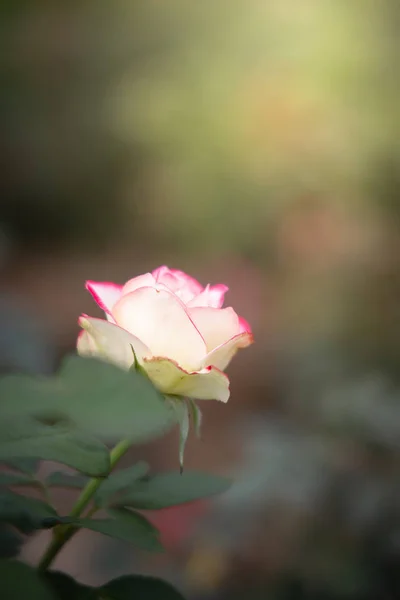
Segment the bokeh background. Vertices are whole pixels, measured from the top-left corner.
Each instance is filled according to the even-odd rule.
[[[233,489],[218,500],[161,512],[156,515],[168,552],[161,557],[148,556],[93,534],[79,534],[55,564],[85,582],[100,583],[125,571],[153,573],[169,578],[193,600],[241,600],[394,599],[400,597],[400,244],[399,49],[400,13],[398,0],[185,0],[75,0],[71,2],[4,0],[1,4],[0,167],[1,369],[50,373],[74,347],[79,313],[99,314],[83,285],[86,279],[121,282],[163,264],[188,271],[204,284],[222,282],[230,285],[229,302],[253,324],[256,343],[236,358],[229,369],[233,389],[230,404],[204,403],[203,439],[189,441],[184,465],[235,477]],[[178,468],[176,431],[164,439],[133,451],[126,462],[145,456],[155,469]],[[25,558],[34,561],[46,540],[39,537],[26,545]],[[67,510],[72,498],[62,491],[57,500]]]

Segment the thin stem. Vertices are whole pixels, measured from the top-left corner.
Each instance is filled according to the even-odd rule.
[[[52,505],[52,501],[51,496],[49,490],[45,484],[42,484],[41,486],[41,490],[43,494],[44,499],[51,507]]]
[[[75,534],[78,528],[73,525],[62,525],[55,528],[53,534],[53,538],[38,565],[38,570],[45,571],[53,561],[59,552],[70,538]],[[105,479],[99,477],[91,479],[82,491],[80,496],[70,512],[70,518],[79,517],[92,499],[95,493]],[[129,440],[123,440],[110,451],[110,472],[123,455],[127,452],[131,444]]]
[[[95,505],[93,505],[84,516],[85,516],[86,519],[91,517],[100,509]]]

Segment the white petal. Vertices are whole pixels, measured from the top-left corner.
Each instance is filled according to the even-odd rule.
[[[165,358],[154,358],[152,359],[145,359],[143,366],[147,374],[155,386],[163,393],[167,394],[193,398],[201,400],[219,400],[223,402],[227,402],[230,394],[229,389],[229,378],[221,371],[213,367],[208,367],[198,372],[188,373],[183,370],[175,363]]]
[[[165,265],[160,267],[152,272],[153,275],[158,282],[164,283],[173,291],[184,288],[193,295],[197,295],[203,290],[203,286],[198,281],[181,270],[171,269]]]
[[[221,308],[224,302],[224,297],[229,288],[223,284],[218,284],[214,286],[207,285],[206,288],[191,300],[187,303],[188,307],[208,307]]]
[[[207,351],[204,340],[188,314],[184,306],[174,294],[168,291],[151,288],[140,288],[133,292],[125,295],[118,301],[113,310],[113,315],[117,323],[144,342],[151,351],[153,356],[159,356],[171,358],[184,368],[190,371],[198,369]]]
[[[195,307],[193,308],[188,308],[188,312],[204,339],[209,352],[234,337],[240,332],[239,323],[239,319],[235,311],[231,308],[220,309],[207,307]]]
[[[158,284],[162,285],[178,296],[185,305],[203,290],[203,286],[196,280],[182,271],[170,268],[164,265],[151,272]]]
[[[238,350],[246,347],[253,343],[253,337],[251,333],[245,332],[232,338],[227,342],[216,348],[205,357],[204,366],[212,365],[223,371],[224,371]]]
[[[144,358],[152,356],[149,350],[139,339],[120,327],[105,320],[84,316],[79,319],[79,324],[84,330],[79,336],[77,344],[78,353],[83,356],[89,356],[102,358],[122,368],[128,369],[133,365],[134,361],[133,349],[139,362],[142,364]]]
[[[102,310],[108,314],[111,314],[112,309],[120,297],[122,292],[122,286],[109,282],[104,282],[86,281],[86,287]]]
[[[84,356],[91,357],[95,357],[99,356],[99,350],[96,343],[94,339],[86,330],[82,330],[79,334],[77,342],[77,351],[79,355]]]
[[[124,295],[134,291],[142,287],[151,287],[156,285],[155,279],[151,273],[148,273],[141,275],[129,280],[122,288],[122,295]]]

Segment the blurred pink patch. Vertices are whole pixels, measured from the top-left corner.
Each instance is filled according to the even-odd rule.
[[[202,500],[157,511],[142,512],[146,517],[160,532],[160,539],[166,550],[172,550],[177,549],[181,546],[190,538],[200,519],[206,514],[210,507],[210,502]]]

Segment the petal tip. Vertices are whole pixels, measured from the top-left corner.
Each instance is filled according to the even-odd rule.
[[[239,317],[239,321],[240,333],[247,333],[253,336],[251,327],[250,325],[243,317]]]
[[[91,280],[87,280],[85,283],[85,287],[98,305],[104,312],[111,315],[111,312],[113,307],[119,298],[122,292],[122,286],[111,282],[98,282]]]
[[[78,325],[83,328],[85,328],[85,325],[89,324],[87,319],[88,315],[87,314],[83,314],[79,316],[78,321]]]

